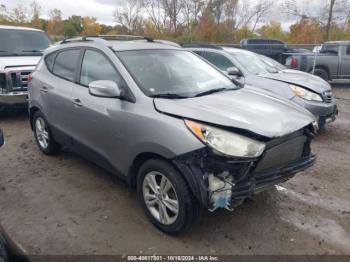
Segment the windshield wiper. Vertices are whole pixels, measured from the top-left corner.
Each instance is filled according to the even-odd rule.
[[[209,95],[211,94],[220,92],[230,90],[235,90],[238,88],[216,88],[218,89],[214,89],[202,92],[195,95],[194,97],[197,97]]]
[[[163,94],[156,94],[150,95],[150,97],[155,98],[161,98],[176,99],[182,99],[189,98],[188,96],[178,95],[180,94],[169,93],[165,93]]]

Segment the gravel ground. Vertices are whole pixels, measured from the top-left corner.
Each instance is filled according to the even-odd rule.
[[[124,183],[114,178],[102,169],[71,153],[64,152],[54,157],[47,157],[40,153],[35,143],[25,114],[10,114],[0,117],[0,126],[6,134],[6,144],[0,151],[0,221],[5,229],[15,241],[19,242],[29,254],[214,254],[350,254],[350,89],[336,88],[340,112],[339,119],[319,135],[313,145],[313,150],[319,156],[315,166],[276,188],[256,196],[253,201],[246,203],[232,213],[224,211],[213,213],[205,212],[200,222],[187,234],[175,237],[168,236],[155,229],[147,220],[137,200],[135,191],[126,187]]]

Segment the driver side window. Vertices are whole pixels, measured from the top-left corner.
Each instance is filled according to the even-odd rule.
[[[123,81],[119,73],[115,69],[107,58],[102,54],[98,52],[90,50],[86,50],[84,56],[81,69],[80,82],[83,86],[88,86],[91,82],[99,80],[109,80],[114,82],[121,86]]]
[[[211,52],[203,52],[203,54],[202,56],[211,63],[220,69],[224,71],[225,71],[230,67],[234,67],[234,65],[229,59],[224,56],[223,55]]]

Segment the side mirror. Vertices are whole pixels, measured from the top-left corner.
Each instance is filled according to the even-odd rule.
[[[0,147],[4,145],[5,142],[4,139],[3,131],[0,129]]]
[[[234,67],[228,67],[226,71],[229,76],[242,76],[242,74],[240,70],[238,68]]]
[[[94,81],[89,84],[89,93],[93,96],[109,98],[118,98],[122,97],[122,92],[119,87],[118,84],[112,81],[108,80],[97,80],[99,81]]]

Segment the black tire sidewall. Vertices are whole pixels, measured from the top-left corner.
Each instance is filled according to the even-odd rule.
[[[137,191],[139,200],[146,213],[146,214],[154,225],[161,230],[169,234],[177,234],[187,229],[192,224],[192,220],[194,209],[194,205],[192,196],[186,183],[179,172],[169,163],[164,160],[158,159],[153,159],[155,160],[150,160],[144,163],[140,169],[138,174],[137,185]],[[178,216],[176,220],[173,224],[169,225],[165,225],[161,223],[155,218],[153,216],[148,209],[143,196],[143,182],[146,175],[147,174],[152,171],[156,171],[161,173],[169,179],[173,186],[179,201],[179,211]]]
[[[315,75],[321,78],[326,81],[330,80],[329,79],[328,73],[324,70],[322,69],[315,69],[314,74]]]

